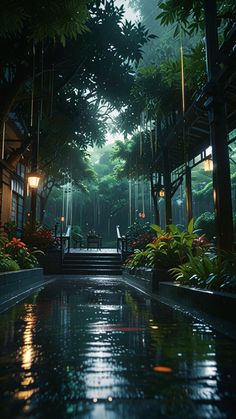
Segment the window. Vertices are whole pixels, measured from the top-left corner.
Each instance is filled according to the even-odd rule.
[[[23,221],[24,193],[24,184],[25,166],[20,163],[18,163],[16,170],[17,177],[11,181],[12,199],[11,216],[11,220],[15,222],[19,228],[23,228]]]

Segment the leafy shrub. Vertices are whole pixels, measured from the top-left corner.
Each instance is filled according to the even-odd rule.
[[[128,240],[128,246],[130,250],[130,251],[134,251],[136,249],[141,249],[139,250],[145,249],[146,245],[152,241],[155,237],[155,235],[150,225],[151,224],[147,222],[145,223],[139,222],[137,221],[132,224],[128,229],[126,236]]]
[[[179,284],[212,290],[236,292],[236,254],[231,252],[225,252],[219,255],[215,253],[211,253],[200,256],[191,257],[191,255],[186,263],[170,270],[171,274]]]
[[[11,257],[11,259],[12,259],[17,262],[21,269],[30,269],[35,267],[38,266],[38,262],[35,256],[35,254],[39,253],[43,254],[43,252],[36,250],[32,252],[30,252],[25,243],[21,241],[21,240],[14,237],[10,242],[6,243],[5,247],[7,255]]]
[[[6,232],[8,239],[9,240],[13,239],[12,238],[17,236],[17,224],[13,221],[9,221],[5,223],[3,227],[4,227],[4,231]]]
[[[157,225],[151,225],[152,229],[156,232],[156,238],[150,243],[146,245],[146,249],[138,252],[136,251],[129,258],[126,263],[126,266],[147,266],[156,268],[169,269],[177,266],[187,261],[188,259],[188,255],[200,255],[209,245],[204,236],[198,236],[193,230],[193,219],[189,224],[187,231],[183,231],[175,225],[169,225],[167,234]]]
[[[33,231],[30,225],[26,225],[25,228],[23,240],[31,250],[32,249],[36,248],[45,251],[48,249],[55,247],[57,244],[50,229],[44,227],[40,227]]]
[[[203,234],[205,234],[208,240],[212,240],[215,236],[216,235],[215,218],[215,214],[210,212],[205,212],[202,214],[195,220],[194,227],[197,230],[202,230]]]
[[[3,272],[16,271],[20,270],[20,268],[16,261],[11,258],[10,257],[5,255],[1,252],[0,253],[0,272]]]
[[[135,250],[133,254],[129,256],[125,263],[125,266],[129,267],[146,266],[147,266],[148,258],[147,260],[148,252],[147,250],[143,251],[138,249],[136,250]]]
[[[77,234],[82,235],[82,231],[80,225],[74,225],[73,228],[73,232]]]

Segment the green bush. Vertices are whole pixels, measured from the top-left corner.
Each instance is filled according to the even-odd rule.
[[[195,221],[194,226],[195,230],[201,230],[203,234],[205,234],[208,240],[213,240],[216,234],[215,219],[215,214],[210,212],[205,212],[199,216]]]
[[[176,281],[182,285],[186,285],[211,290],[225,291],[232,292],[236,292],[236,254],[231,252],[223,252],[219,255],[212,251],[211,253],[199,256],[190,256],[186,263],[174,268],[169,271]]]
[[[9,220],[11,221],[6,222],[3,227],[4,227],[4,231],[5,231],[8,237],[8,240],[11,240],[12,238],[17,236],[17,224],[13,221]]]
[[[145,249],[146,245],[152,241],[155,237],[155,235],[151,227],[149,222],[143,222],[138,220],[135,222],[130,226],[129,226],[128,230],[126,234],[128,242],[128,247],[130,251],[135,251],[133,250],[138,249],[142,250]]]
[[[169,225],[167,234],[157,225],[151,225],[151,228],[156,232],[156,238],[151,243],[147,244],[145,250],[135,250],[133,254],[128,259],[125,265],[130,267],[143,266],[147,266],[152,268],[169,269],[184,263],[188,260],[188,255],[200,255],[210,246],[204,236],[198,236],[193,230],[193,220],[191,220],[186,232],[174,225]]]
[[[20,268],[17,262],[12,259],[11,258],[6,256],[2,256],[0,259],[0,272],[18,271],[20,270]]]
[[[10,257],[15,260],[22,270],[23,269],[30,269],[38,266],[38,262],[36,257],[35,256],[35,255],[40,254],[44,254],[43,252],[39,250],[35,250],[30,252],[25,243],[21,241],[21,240],[14,237],[13,238],[10,242],[9,242],[5,244],[5,250]]]

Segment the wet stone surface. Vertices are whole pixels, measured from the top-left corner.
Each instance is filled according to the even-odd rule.
[[[88,279],[59,281],[53,283],[2,315],[0,323],[0,393],[1,419],[26,418],[109,418],[113,419],[122,418],[228,418],[235,417],[236,405],[236,342],[217,333],[209,327],[162,304],[151,300],[143,294],[128,286],[118,279],[108,279]]]

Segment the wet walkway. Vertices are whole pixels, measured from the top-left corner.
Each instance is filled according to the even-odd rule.
[[[211,328],[156,301],[151,300],[143,294],[124,284],[121,279],[87,278],[74,280],[59,280],[51,284],[1,316],[0,331],[0,419],[27,418],[35,419],[60,418],[130,419],[137,418],[233,418],[236,410],[236,342],[214,332]]]

